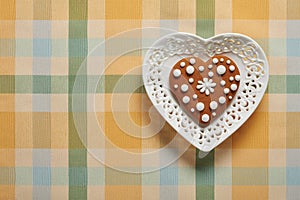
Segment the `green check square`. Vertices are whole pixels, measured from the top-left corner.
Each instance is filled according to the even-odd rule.
[[[274,76],[270,76],[269,79],[268,89],[268,93],[273,94],[284,94],[286,90],[286,77],[282,75],[272,75]]]
[[[106,184],[103,182],[105,182],[104,175],[104,168],[96,167],[92,167],[94,168],[88,168],[88,184],[91,185],[102,185]]]
[[[299,94],[300,92],[300,76],[298,75],[290,75],[288,76],[287,77],[287,93]]]
[[[1,75],[0,78],[0,93],[14,93],[15,91],[15,76],[7,75]]]
[[[7,185],[14,184],[15,176],[15,169],[11,167],[0,167],[0,185]]]
[[[16,167],[16,171],[15,174],[16,172],[16,177],[15,184],[18,185],[32,185],[33,181],[32,178],[33,180],[33,172],[32,167]]]
[[[68,168],[56,167],[51,169],[51,184],[54,185],[67,185],[68,183]]]
[[[42,76],[38,75],[40,76],[33,76],[33,93],[39,93],[46,94],[51,93],[51,77],[49,76]]]
[[[16,93],[32,93],[32,76],[23,75],[25,76],[23,76],[19,75],[21,76],[16,76],[15,79],[15,89]]]
[[[66,76],[52,76],[51,79],[51,93],[63,93],[67,94],[68,92],[68,77]]]

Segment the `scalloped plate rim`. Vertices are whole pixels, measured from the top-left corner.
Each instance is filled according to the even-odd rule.
[[[178,133],[189,142],[194,146],[201,151],[205,153],[209,152],[215,148],[223,142],[240,128],[250,118],[257,108],[261,103],[267,88],[268,83],[269,79],[269,65],[266,54],[260,45],[254,40],[248,36],[243,34],[237,33],[224,33],[218,34],[208,38],[203,38],[200,36],[191,33],[181,32],[175,32],[177,33],[172,33],[164,36],[155,41],[148,50],[144,57],[142,71],[142,77],[147,95],[153,105],[160,114],[168,123]],[[208,146],[207,145],[202,148],[198,145],[192,137],[188,134],[181,133],[182,127],[180,130],[176,127],[168,120],[168,116],[165,113],[164,109],[157,107],[160,105],[155,103],[155,99],[152,98],[150,94],[149,86],[147,86],[146,77],[146,58],[149,58],[150,54],[154,47],[162,41],[166,39],[177,35],[182,35],[192,37],[201,41],[205,44],[216,39],[220,37],[232,36],[236,37],[240,37],[249,41],[253,42],[259,50],[263,61],[265,61],[265,67],[264,65],[265,74],[265,78],[264,85],[261,90],[258,96],[258,103],[255,103],[252,108],[248,111],[248,113],[245,118],[241,119],[241,120],[236,127],[230,129],[230,133],[222,136],[214,145]],[[211,126],[209,125],[203,129],[209,128]]]

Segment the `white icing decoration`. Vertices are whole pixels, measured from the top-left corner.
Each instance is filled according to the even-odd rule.
[[[232,61],[228,60],[225,62],[229,65],[231,62]]]
[[[212,115],[215,116],[216,116],[216,112],[213,112]]]
[[[210,108],[213,110],[217,109],[218,105],[219,104],[215,101],[212,101],[210,104]]]
[[[193,58],[190,59],[190,64],[192,64],[192,65],[196,63],[196,60]]]
[[[208,76],[212,78],[214,74],[211,70],[208,74]]]
[[[202,102],[198,102],[196,105],[196,109],[199,111],[200,111],[204,110],[205,106]]]
[[[210,118],[208,114],[204,114],[204,116],[203,114],[201,118],[203,122],[208,122]]]
[[[231,75],[229,78],[230,81],[233,81],[234,79],[233,75],[232,77]]]
[[[174,84],[174,88],[177,89],[178,88],[178,84]]]
[[[227,81],[221,80],[220,82],[221,86],[225,86],[226,82]]]
[[[217,64],[218,63],[218,59],[217,58],[213,58],[213,60],[212,60],[214,64]]]
[[[181,62],[180,65],[182,67],[186,66],[185,65],[185,62]]]
[[[232,99],[232,96],[227,97],[230,99]]]
[[[226,102],[226,98],[222,96],[220,97],[219,98],[219,102],[220,104],[224,104]]]
[[[236,84],[232,84],[230,87],[230,88],[232,91],[236,91],[237,89],[237,85]]]
[[[181,75],[181,71],[179,69],[175,69],[173,72],[174,77],[177,78]]]
[[[194,79],[193,78],[189,78],[189,83],[193,83],[194,81]]]
[[[240,75],[236,75],[235,78],[236,81],[240,81],[241,78]]]
[[[191,108],[191,112],[194,112],[196,110],[193,108]]]
[[[187,92],[188,90],[188,85],[187,84],[183,84],[182,86],[181,84],[181,91],[183,92]]]
[[[211,65],[208,65],[208,69],[212,69],[213,65],[209,64]]]
[[[228,88],[224,88],[224,93],[227,94],[228,94],[230,90]]]
[[[186,104],[190,102],[190,97],[186,96],[185,95],[182,99],[183,103]]]
[[[204,70],[204,66],[199,66],[198,68],[200,72],[203,72]]]
[[[216,85],[216,83],[211,79],[208,80],[208,78],[203,78],[203,81],[198,81],[198,86],[197,84],[196,89],[199,89],[201,93],[204,93],[204,91],[206,95],[209,95],[211,91],[212,94],[214,92],[214,88]]]
[[[194,73],[194,67],[190,65],[186,68],[186,73],[190,75]]]
[[[224,58],[220,58],[220,62],[224,62]]]
[[[193,99],[197,99],[198,95],[197,97],[197,94],[193,94]]]
[[[225,74],[226,70],[226,67],[223,65],[219,65],[217,68],[217,72],[220,76],[221,75]]]
[[[230,64],[229,69],[230,71],[234,71],[235,70],[235,66],[231,65]]]

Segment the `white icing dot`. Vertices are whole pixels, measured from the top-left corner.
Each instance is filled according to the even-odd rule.
[[[209,64],[211,65],[208,65],[208,69],[212,69],[213,65]]]
[[[193,83],[194,81],[194,79],[193,78],[189,78],[189,83]]]
[[[218,59],[217,58],[213,58],[213,60],[212,60],[214,64],[217,64],[218,63]]]
[[[230,87],[230,88],[232,91],[236,91],[237,89],[237,85],[236,84],[232,84]]]
[[[182,86],[181,84],[181,91],[183,92],[187,92],[188,90],[188,85],[187,84],[183,84]]]
[[[226,83],[226,81],[222,80],[221,82],[220,80],[220,83],[223,87]]]
[[[177,89],[178,88],[178,84],[174,84],[174,88]]]
[[[219,75],[223,75],[226,71],[226,67],[222,65],[219,65],[217,68],[217,72]]]
[[[196,60],[193,58],[190,59],[190,64],[192,64],[192,65],[196,63]]]
[[[193,99],[197,99],[198,95],[197,97],[197,94],[194,94],[193,97]]]
[[[228,88],[224,88],[224,93],[227,94],[229,93],[229,89]]]
[[[193,108],[191,108],[191,112],[194,112],[196,110]]]
[[[204,66],[199,66],[198,68],[200,72],[203,72],[204,70]]]
[[[205,107],[203,103],[202,102],[198,102],[196,105],[196,109],[199,111],[200,111],[204,110],[204,106]]]
[[[227,97],[230,99],[232,99],[232,96]]]
[[[219,98],[219,103],[222,104],[224,104],[226,102],[226,98],[222,96]]]
[[[186,68],[186,73],[190,75],[194,73],[194,67],[190,65]]]
[[[190,98],[188,96],[184,96],[182,99],[183,103],[186,104],[190,102]]]
[[[233,81],[234,79],[233,75],[232,77],[231,75],[229,78],[230,81]]]
[[[213,110],[217,109],[218,105],[219,104],[215,101],[212,101],[210,104],[210,108]]]
[[[185,65],[185,62],[181,62],[180,65],[182,67],[186,66]]]
[[[234,71],[235,70],[235,66],[231,65],[230,64],[229,69],[230,71]]]
[[[220,58],[220,62],[224,62],[224,58]]]
[[[229,65],[231,62],[232,61],[228,60],[225,62]]]
[[[235,78],[236,81],[240,81],[240,77],[241,79],[240,75],[236,75]]]
[[[201,118],[203,122],[208,122],[210,117],[209,116],[208,114],[206,114],[202,115],[202,118]]]
[[[179,69],[175,69],[173,72],[174,77],[176,77],[176,78],[180,76],[181,75],[181,71]]]
[[[216,112],[213,112],[212,115],[215,116],[216,116]]]
[[[213,77],[214,74],[211,70],[208,74],[209,77]]]

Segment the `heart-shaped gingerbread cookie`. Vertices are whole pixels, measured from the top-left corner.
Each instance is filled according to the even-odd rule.
[[[255,41],[248,37],[243,35],[230,33],[218,35],[208,39],[204,39],[200,37],[186,33],[175,33],[166,36],[155,42],[145,56],[143,66],[143,79],[145,88],[148,95],[153,104],[166,121],[181,135],[202,152],[208,152],[222,142],[237,130],[251,115],[255,110],[262,99],[268,83],[268,63],[265,55],[262,49]]]
[[[180,105],[191,118],[203,127],[207,126],[221,114],[222,114],[233,99],[239,87],[240,77],[239,69],[233,60],[225,56],[217,55],[210,58],[206,63],[199,58],[195,57],[189,57],[181,59],[174,65],[169,77],[170,89]]]

